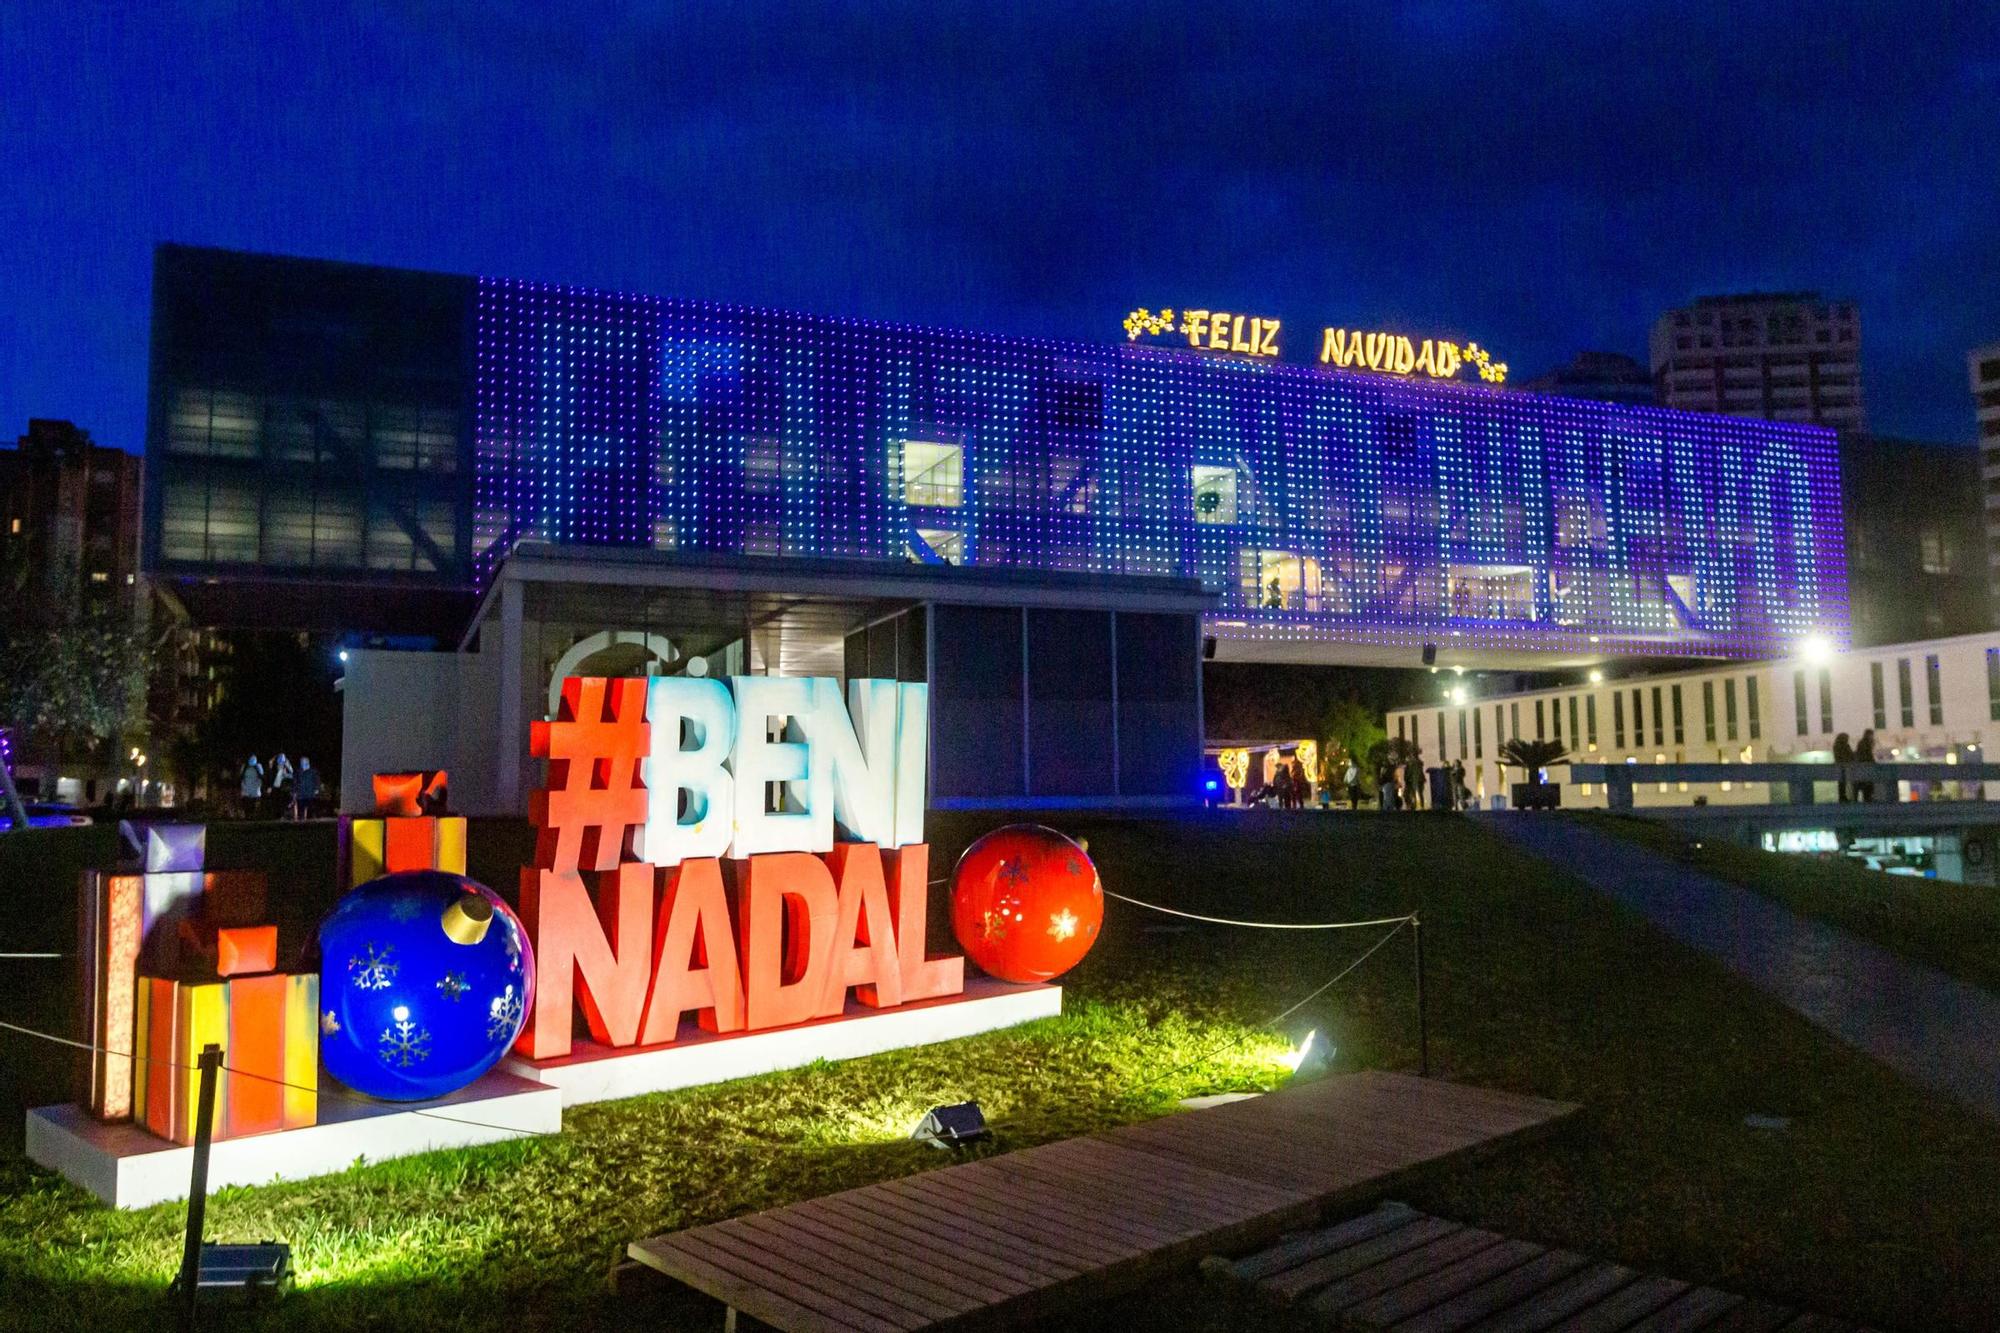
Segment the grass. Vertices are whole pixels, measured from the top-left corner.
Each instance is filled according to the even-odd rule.
[[[1988,889],[1946,881],[1872,871],[1842,856],[1771,853],[1712,838],[1693,841],[1685,832],[1660,822],[1636,817],[1590,816],[1597,827],[1718,878],[1763,894],[1800,915],[1818,919],[2000,995],[2000,896]]]
[[[1916,1089],[1617,908],[1455,818],[1215,813],[1172,819],[1073,818],[1114,890],[1199,911],[1300,920],[1424,911],[1434,1065],[1448,1077],[1585,1102],[1586,1122],[1564,1137],[1431,1179],[1407,1196],[1415,1205],[1501,1230],[1896,1328],[1982,1328],[2000,1303],[2000,1136],[1968,1111]],[[1312,1006],[1286,1035],[1256,1024],[1314,988],[1371,943],[1375,933],[1255,933],[1186,926],[1112,903],[1104,940],[1072,977],[1063,1018],[956,1043],[568,1112],[562,1137],[365,1166],[319,1181],[219,1193],[209,1209],[211,1235],[292,1240],[302,1283],[282,1309],[289,1327],[615,1328],[636,1318],[603,1290],[604,1271],[628,1239],[937,1165],[941,1156],[901,1138],[932,1102],[978,1097],[1010,1149],[1160,1113],[1186,1094],[1269,1085],[1286,1039],[1311,1022],[1339,1046],[1339,1068],[1414,1066],[1410,950],[1397,940]],[[0,1158],[0,1321],[42,1328],[124,1326],[152,1317],[178,1254],[179,1207],[116,1214],[14,1156]],[[1230,1329],[1268,1326],[1270,1319],[1186,1278],[1083,1313],[1078,1326]],[[935,820],[937,863],[994,818]],[[644,1317],[666,1328],[713,1313],[672,1298]],[[1782,1132],[1745,1128],[1750,1112],[1792,1117]]]

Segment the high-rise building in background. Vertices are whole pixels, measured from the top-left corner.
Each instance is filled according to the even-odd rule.
[[[1653,380],[1647,369],[1631,357],[1619,353],[1600,351],[1582,351],[1569,363],[1520,384],[1527,391],[1571,398],[1649,406],[1656,401]]]
[[[141,505],[141,461],[137,456],[93,442],[87,432],[66,420],[34,419],[12,449],[0,449],[0,563],[22,562],[30,573],[26,591],[31,598],[136,601]]]
[[[1985,529],[1981,561],[1996,614],[2000,614],[2000,341],[1974,350],[1968,356],[1968,367],[1977,420],[1982,463]]]
[[[1841,475],[1853,644],[1858,648],[1984,632],[1992,627],[1979,454],[1960,444],[1941,444],[1847,432],[1841,436]]]
[[[1658,402],[1675,409],[1825,425],[1842,430],[1866,429],[1860,370],[1860,320],[1852,302],[1827,301],[1817,291],[1701,297],[1691,306],[1666,311],[1655,323],[1650,338],[1651,368]]]

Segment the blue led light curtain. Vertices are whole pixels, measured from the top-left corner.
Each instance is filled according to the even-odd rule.
[[[1468,383],[1418,381],[1116,343],[1076,344],[942,331],[482,278],[478,298],[476,545],[481,578],[520,540],[1196,577],[1220,596],[1207,628],[1221,637],[1756,656],[1784,652],[1812,631],[1845,639],[1847,616],[1835,437],[1823,428],[1555,399]]]

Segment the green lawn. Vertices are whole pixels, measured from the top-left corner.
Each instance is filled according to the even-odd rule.
[[[1915,1089],[1614,907],[1449,816],[1212,813],[1178,819],[1065,819],[1088,838],[1110,888],[1199,910],[1300,919],[1381,915],[1420,905],[1426,918],[1434,1063],[1446,1076],[1585,1102],[1587,1120],[1562,1138],[1436,1178],[1407,1196],[1415,1205],[1520,1235],[1901,1328],[1984,1328],[2000,1302],[2000,1136],[1970,1113]],[[1373,934],[1246,933],[1184,928],[1113,903],[1103,944],[1072,977],[1064,1018],[938,1047],[569,1112],[562,1137],[361,1167],[333,1179],[220,1194],[210,1206],[210,1234],[228,1238],[287,1237],[296,1247],[302,1284],[284,1308],[285,1327],[615,1328],[631,1315],[603,1289],[605,1270],[628,1239],[939,1164],[942,1155],[901,1141],[928,1104],[976,1096],[999,1126],[1002,1151],[1160,1112],[1185,1094],[1270,1085],[1286,1038],[1248,1027],[1311,990],[1362,950]],[[0,1158],[0,1317],[43,1328],[124,1326],[149,1314],[178,1257],[179,1207],[115,1214],[13,1156]],[[1410,949],[1398,939],[1302,1015],[1337,1043],[1342,1068],[1414,1066]],[[1270,1320],[1187,1278],[1086,1313],[1079,1325],[1218,1329],[1268,1326]],[[932,826],[939,862],[995,819],[952,816]],[[692,1301],[668,1298],[655,1327],[713,1315]],[[1783,1132],[1744,1128],[1749,1112],[1791,1116]]]
[[[1815,918],[2000,994],[2000,894],[1987,888],[1869,870],[1846,857],[1771,853],[1710,838],[1692,840],[1685,831],[1644,817],[1591,815],[1596,826],[1728,882],[1757,891],[1804,916]]]

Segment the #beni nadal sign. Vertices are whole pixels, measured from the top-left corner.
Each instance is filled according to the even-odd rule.
[[[593,1042],[613,1048],[672,1044],[689,1014],[711,1034],[745,1033],[840,1016],[849,1000],[879,1010],[963,991],[964,959],[927,956],[928,852],[922,834],[927,754],[927,685],[878,680],[850,681],[771,677],[577,678],[563,681],[558,719],[532,724],[531,751],[549,762],[548,787],[532,799],[538,838],[535,864],[523,870],[521,914],[534,945],[538,998],[515,1050],[530,1061],[557,1060],[572,1054],[573,1015],[580,1010]]]

